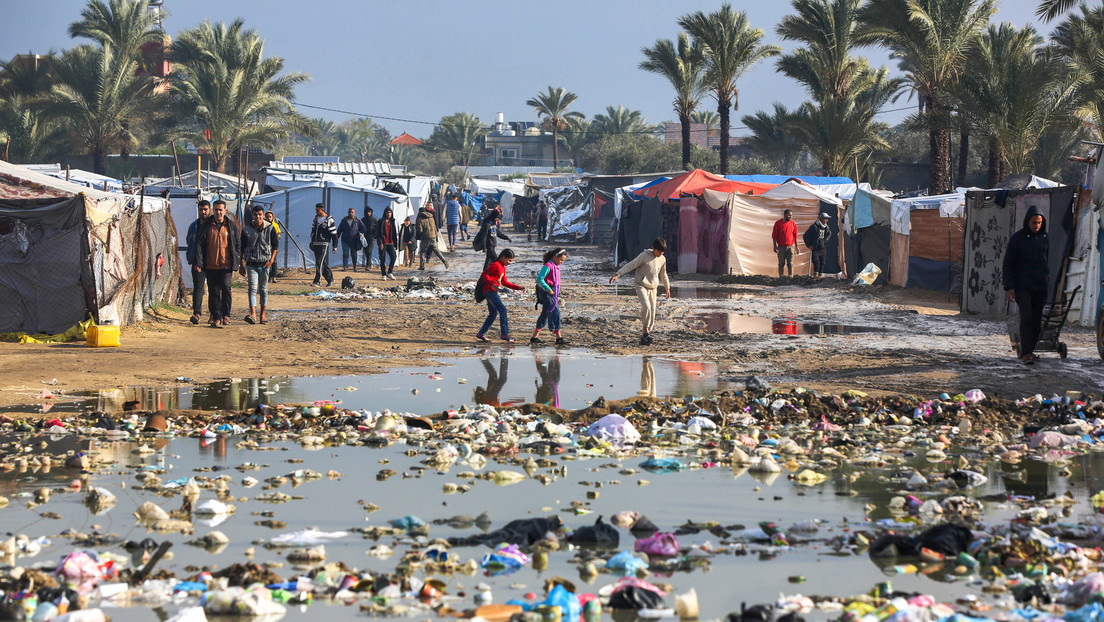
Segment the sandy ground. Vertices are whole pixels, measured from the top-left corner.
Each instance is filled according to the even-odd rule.
[[[1092,330],[1068,326],[1062,333],[1071,354],[1065,361],[1048,352],[1036,366],[1022,366],[1010,351],[1004,319],[963,316],[946,294],[891,288],[854,287],[842,282],[766,279],[672,278],[677,295],[660,304],[655,344],[638,346],[637,302],[627,278],[615,288],[606,283],[612,271],[608,250],[573,246],[562,273],[565,281],[565,336],[575,345],[610,354],[656,354],[679,359],[717,361],[725,379],[739,380],[754,373],[781,387],[798,385],[829,392],[855,388],[874,393],[931,395],[977,388],[1004,398],[1077,389],[1099,393],[1104,386],[1104,364],[1097,354]],[[351,301],[323,301],[310,296],[312,275],[300,271],[282,276],[272,287],[269,325],[245,324],[246,294],[242,278],[234,282],[234,323],[222,329],[191,325],[184,309],[153,310],[142,324],[124,328],[120,348],[90,348],[81,343],[45,345],[0,344],[0,406],[35,402],[47,382],[55,394],[132,385],[163,385],[183,376],[199,381],[276,375],[363,374],[447,356],[479,355],[474,335],[487,309],[468,300],[402,300],[392,297]],[[533,307],[532,282],[544,247],[514,235],[519,260],[510,267],[508,277],[531,288],[527,294],[507,297],[515,348],[525,348],[537,314]],[[383,281],[378,273],[335,271],[335,287],[345,275],[353,276],[361,286],[382,288],[402,285],[409,276],[433,276],[443,285],[473,284],[483,259],[465,243],[448,257],[453,266],[448,271],[435,261],[426,271],[396,268],[397,281]],[[824,334],[783,335],[743,332],[740,316],[772,318],[794,316],[804,324],[825,324]],[[838,325],[852,332],[834,333]]]

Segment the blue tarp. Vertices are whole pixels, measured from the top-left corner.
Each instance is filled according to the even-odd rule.
[[[947,261],[935,261],[914,256],[908,258],[908,277],[905,288],[919,288],[937,291],[947,292],[951,291],[952,284],[957,284],[961,282],[961,264]]]
[[[853,184],[856,182],[847,177],[807,176],[779,175],[726,175],[725,178],[732,181],[751,183],[781,184],[790,179],[797,179],[814,186],[821,185],[830,185]]]
[[[853,221],[853,229],[860,229],[869,227],[875,224],[873,216],[870,194],[860,189],[855,195],[852,205]]]

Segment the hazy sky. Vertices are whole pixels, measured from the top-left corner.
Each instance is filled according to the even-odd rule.
[[[640,110],[650,123],[676,119],[670,105],[674,95],[665,79],[638,69],[642,48],[660,38],[676,38],[678,17],[691,11],[714,11],[722,3],[648,0],[554,0],[550,2],[489,1],[369,0],[316,0],[312,2],[276,0],[165,0],[165,30],[173,36],[206,20],[229,22],[240,16],[266,40],[265,54],[284,57],[286,70],[310,73],[311,81],[296,90],[302,113],[339,122],[353,115],[312,109],[301,105],[319,106],[372,117],[396,135],[404,131],[424,139],[442,116],[459,111],[471,112],[488,124],[502,111],[508,120],[537,120],[525,101],[550,85],[568,89],[580,96],[572,108],[592,117],[612,104]],[[4,0],[5,18],[0,24],[0,59],[8,60],[17,53],[59,51],[77,43],[66,35],[67,25],[76,20],[85,3],[80,0]],[[753,67],[740,81],[739,109],[733,116],[733,128],[740,128],[739,118],[780,102],[793,109],[806,98],[795,82],[776,73],[772,60]],[[774,27],[792,8],[787,0],[734,0],[733,7],[747,12],[752,25],[765,31],[764,41],[794,47],[777,39]],[[1002,0],[995,20],[1034,25],[1045,35],[1053,26],[1038,23],[1033,16],[1038,0]],[[884,50],[868,48],[859,51],[877,65],[889,63]],[[890,112],[881,117],[890,124],[899,121],[908,112]],[[902,99],[886,108],[914,107],[914,101]],[[701,107],[715,110],[715,101],[707,97]]]

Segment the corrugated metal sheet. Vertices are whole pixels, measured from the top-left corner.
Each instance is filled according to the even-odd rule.
[[[348,162],[326,163],[290,163],[273,161],[265,168],[270,171],[307,172],[319,172],[345,174],[401,175],[406,173],[405,167],[382,162]]]
[[[477,177],[495,175],[510,175],[521,172],[526,174],[537,173],[545,173],[553,171],[553,167],[510,166],[470,166],[467,171],[471,177]]]

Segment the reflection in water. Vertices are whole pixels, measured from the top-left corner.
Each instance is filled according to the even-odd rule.
[[[787,335],[810,334],[847,334],[873,331],[868,328],[834,324],[804,323],[791,316],[776,318],[759,317],[724,311],[707,312],[693,316],[703,322],[706,330],[728,334],[776,334]]]
[[[642,396],[656,398],[656,389],[655,372],[651,362],[650,357],[644,356],[640,379],[640,388],[638,395]]]
[[[554,355],[546,365],[543,361],[540,353],[536,353],[534,357],[539,381],[534,378],[534,383],[537,387],[534,402],[560,408],[559,386],[561,369],[561,363],[559,354]]]
[[[477,386],[473,392],[473,398],[476,403],[489,405],[497,407],[514,405],[520,402],[509,400],[505,402],[501,401],[500,394],[508,379],[509,363],[509,357],[503,354],[499,356],[498,369],[496,370],[490,360],[482,357],[481,362],[487,374],[486,388]]]

